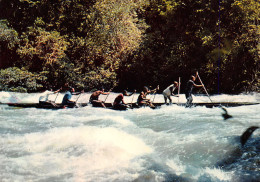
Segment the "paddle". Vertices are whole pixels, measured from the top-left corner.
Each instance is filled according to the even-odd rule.
[[[199,78],[200,82],[202,85],[204,89],[204,90],[212,103],[213,103],[213,102],[210,97],[201,79],[200,78],[199,74],[197,74],[198,78]]]
[[[131,102],[131,107],[132,105],[135,94],[134,92],[133,95]],[[136,90],[133,91],[136,92]]]
[[[112,87],[109,91],[109,92],[106,97],[104,101],[104,103],[105,103],[110,93],[113,89]]]
[[[240,142],[243,147],[247,141],[251,135],[252,135],[255,130],[259,128],[258,126],[252,126],[248,128],[247,129],[240,137]]]
[[[179,100],[180,88],[180,77],[179,77],[178,90],[178,104],[176,105],[179,105]]]
[[[81,93],[80,93],[75,102],[76,104],[81,95]]]
[[[155,99],[156,93],[158,91],[155,91],[153,95],[154,95],[152,102],[153,103]]]
[[[159,90],[159,85],[158,85],[154,93],[154,97],[152,103],[154,102],[156,95],[157,90]]]
[[[59,94],[59,92],[58,92],[54,101],[55,104],[57,98]]]

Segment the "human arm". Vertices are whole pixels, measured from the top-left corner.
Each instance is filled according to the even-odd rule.
[[[178,95],[174,94],[174,92],[172,92],[171,95],[176,97],[180,97]]]
[[[198,85],[194,83],[193,82],[193,86],[198,88],[199,87],[203,87],[205,85]]]
[[[178,88],[179,85],[175,80],[174,84],[172,84],[170,88],[169,88],[172,96],[175,96],[174,92],[176,88]]]
[[[57,93],[61,91],[62,90],[62,86],[61,88],[53,92],[53,93]]]
[[[83,92],[76,92],[72,93],[72,95],[78,95],[82,93]]]
[[[149,92],[149,93],[154,92],[154,93],[159,90],[159,84],[156,88],[150,91]]]
[[[105,95],[107,95],[111,93],[109,92],[103,92],[100,94]]]
[[[136,94],[136,90],[135,90],[130,94],[125,95],[128,96],[132,96],[135,92]]]
[[[81,92],[73,92],[72,95],[79,95],[85,92],[84,91],[83,89]]]

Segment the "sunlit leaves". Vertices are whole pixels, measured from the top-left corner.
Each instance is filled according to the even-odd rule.
[[[46,78],[43,74],[37,74],[29,72],[27,70],[16,68],[18,67],[13,67],[9,68],[0,70],[0,90],[13,91],[25,92],[30,91],[34,91],[38,90],[42,87],[43,87],[41,83],[43,83]]]
[[[113,70],[117,69],[121,59],[124,59],[130,54],[138,48],[142,40],[143,34],[147,27],[142,21],[138,19],[136,12],[137,7],[141,8],[142,3],[137,1],[125,0],[118,1],[116,0],[98,0],[91,10],[91,13],[87,17],[88,30],[87,39],[89,46],[92,46],[95,51],[93,57],[100,57],[104,60],[104,64],[106,64]]]
[[[1,46],[5,46],[9,49],[13,49],[15,46],[15,45],[19,43],[18,33],[13,29],[12,29],[7,26],[7,22],[2,20],[2,22],[0,19],[0,49],[1,47]]]
[[[18,50],[18,52],[24,60],[28,60],[35,61],[32,59],[37,59],[42,60],[44,65],[43,66],[47,64],[51,64],[58,61],[66,55],[65,52],[67,49],[68,43],[63,36],[60,35],[59,32],[53,31],[45,31],[45,30],[38,27],[30,27],[28,31],[22,36],[23,40],[22,44]],[[36,64],[38,63],[33,63]]]

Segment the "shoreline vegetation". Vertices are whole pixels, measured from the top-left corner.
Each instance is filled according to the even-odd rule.
[[[0,8],[0,91],[23,92],[41,92],[47,90],[57,90],[67,82],[78,91],[83,90],[87,92],[102,88],[108,90],[112,88],[114,92],[120,92],[125,89],[131,91],[135,89],[140,91],[144,85],[154,87],[159,84],[162,90],[181,77],[181,91],[183,91],[190,76],[198,71],[210,94],[224,93],[231,94],[254,92],[259,92],[260,84],[259,62],[260,58],[260,5],[258,1],[252,0],[240,0],[223,2],[207,0],[116,0],[69,0],[63,1],[41,0],[1,0]]]

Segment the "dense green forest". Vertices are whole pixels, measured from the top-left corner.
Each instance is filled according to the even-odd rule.
[[[102,87],[108,89],[113,87],[115,92],[122,89],[139,90],[145,85],[152,86],[160,85],[162,89],[181,77],[183,90],[190,75],[198,71],[203,81],[210,93],[235,93],[253,91],[259,91],[260,82],[259,61],[260,45],[259,41],[260,37],[259,23],[260,15],[260,5],[259,0],[139,0],[0,0],[0,90],[28,92],[42,91],[48,89],[55,89],[67,82],[78,90],[84,90],[88,91]]]

